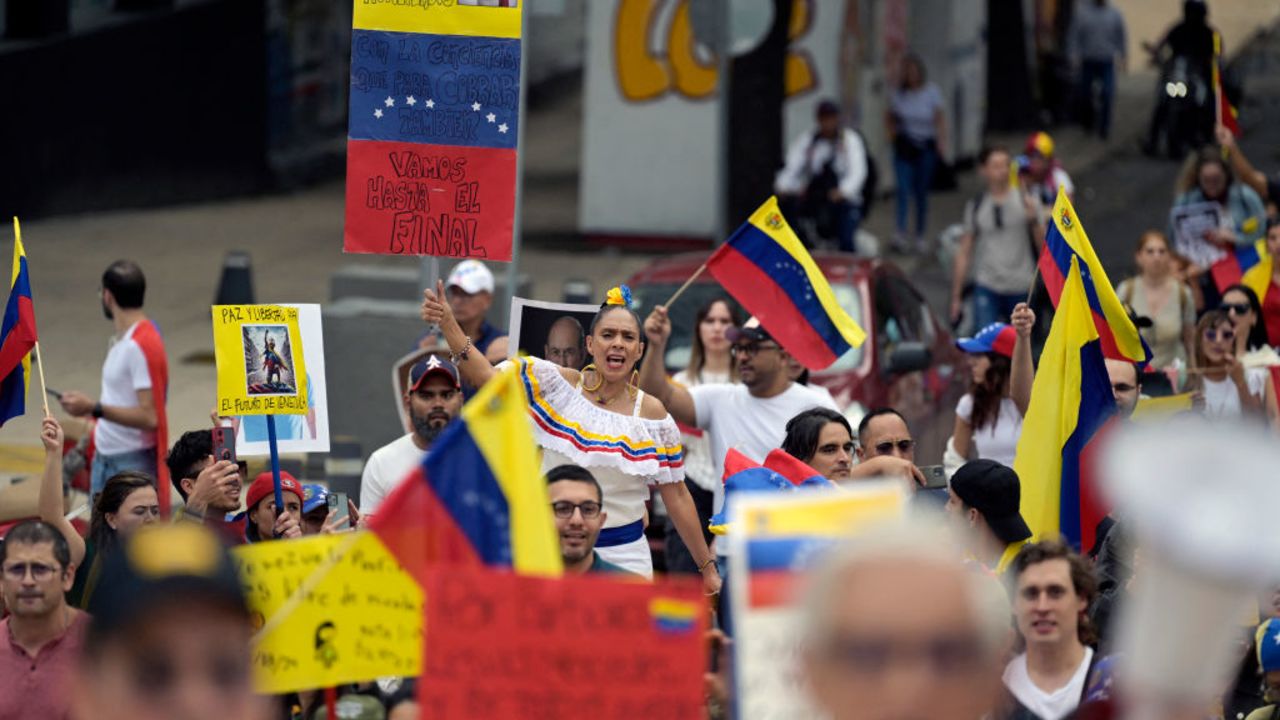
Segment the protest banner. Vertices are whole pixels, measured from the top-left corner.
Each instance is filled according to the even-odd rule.
[[[319,304],[282,304],[298,310],[298,324],[306,373],[307,411],[304,415],[291,415],[276,419],[279,451],[286,453],[328,452],[330,437],[327,407],[327,389],[321,308]],[[269,454],[268,432],[265,417],[248,415],[240,418],[237,431],[236,450],[240,457],[260,456]]]
[[[372,532],[358,531],[346,534],[314,536],[295,540],[259,543],[235,548],[233,553],[256,628],[252,660],[256,690],[266,695],[394,676],[414,676],[421,670],[422,651],[423,594],[420,587],[402,568]]]
[[[511,260],[515,203],[521,67],[521,9],[517,7],[487,7],[449,3],[356,3],[354,8],[349,105],[349,130],[344,247],[345,252],[466,257],[505,261]]]
[[[418,701],[434,720],[465,718],[563,718],[586,714],[594,718],[629,718],[699,719],[703,717],[703,676],[706,666],[707,607],[697,582],[651,584],[598,575],[551,580],[476,568],[451,568],[430,573],[426,589],[428,638]]]
[[[213,329],[217,370],[217,413],[224,416],[244,415],[307,414],[307,374],[296,307],[272,305],[236,305],[232,306],[213,306]]]
[[[584,336],[599,309],[598,305],[542,302],[513,296],[511,301],[509,343],[509,357],[526,356],[536,356],[561,366],[577,370],[581,369],[586,360]]]
[[[903,483],[892,481],[870,481],[837,490],[782,494],[743,494],[730,498],[734,520],[729,529],[731,598],[735,632],[734,647],[738,717],[811,718],[820,715],[809,703],[799,663],[797,593],[808,569],[834,541],[854,536],[872,526],[902,518],[909,498]]]

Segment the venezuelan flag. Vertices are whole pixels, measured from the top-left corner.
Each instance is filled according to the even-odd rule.
[[[654,597],[649,604],[649,609],[654,622],[655,629],[661,632],[669,634],[683,634],[694,630],[699,613],[699,605],[695,603],[668,597]]]
[[[1149,362],[1151,354],[1125,310],[1103,268],[1066,193],[1059,189],[1046,235],[1044,248],[1039,261],[1040,274],[1050,294],[1054,307],[1058,309],[1072,259],[1078,259],[1084,292],[1094,320],[1105,357],[1141,363]]]
[[[562,560],[544,482],[528,420],[526,402],[514,369],[508,369],[489,381],[462,410],[461,416],[440,435],[422,466],[409,475],[386,500],[369,525],[412,576],[425,585],[428,568],[434,564],[481,564],[532,575],[555,576],[562,574]]]
[[[21,239],[19,221],[15,216],[14,223],[15,240],[10,293],[0,328],[0,406],[0,425],[12,418],[24,414],[31,364],[30,354],[37,340],[37,330],[27,260]]]
[[[1246,273],[1267,258],[1266,245],[1265,239],[1260,239],[1249,245],[1237,246],[1222,259],[1210,266],[1210,273],[1219,292],[1224,291],[1226,287],[1241,282]],[[1259,296],[1260,301],[1262,296],[1261,292]],[[1269,271],[1266,276],[1270,276]]]
[[[1036,372],[1030,403],[1019,440],[1014,467],[1021,481],[1021,512],[1036,540],[1061,534],[1075,547],[1090,547],[1097,524],[1105,514],[1099,495],[1083,470],[1082,457],[1097,447],[1090,443],[1101,435],[1100,429],[1114,414],[1115,406],[1102,350],[1102,344],[1083,278],[1080,259],[1072,256],[1058,308]]]
[[[708,259],[707,268],[726,290],[760,321],[761,325],[796,359],[810,369],[827,368],[852,347],[860,346],[865,341],[865,332],[839,305],[829,284],[778,209],[776,199],[772,196]]]

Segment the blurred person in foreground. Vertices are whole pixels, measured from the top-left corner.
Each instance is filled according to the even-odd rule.
[[[944,549],[952,544],[938,533],[922,527],[885,530],[833,550],[813,574],[801,619],[801,674],[808,679],[812,699],[832,720],[893,720],[924,718],[932,720],[976,720],[990,715],[1000,699],[1000,666],[1009,647],[1008,604],[996,582],[969,569]]]
[[[58,529],[42,521],[30,520],[15,525],[0,544],[0,587],[9,616],[0,621],[0,640],[4,646],[0,654],[0,718],[64,718],[71,704],[65,690],[80,652],[89,615],[68,605],[64,596],[74,581],[74,569],[66,540]]]
[[[1093,646],[1096,637],[1087,612],[1097,592],[1097,582],[1087,562],[1063,543],[1055,540],[1024,545],[1012,562],[1014,615],[1018,632],[1026,649],[1010,661],[1005,669],[1004,682],[1014,701],[1012,712],[1005,716],[1006,720],[1058,720],[1070,716],[1084,698],[1085,683],[1095,658]]]
[[[253,692],[251,678],[250,617],[231,558],[213,534],[193,522],[150,527],[131,536],[121,551],[109,557],[107,572],[120,579],[98,595],[73,685],[73,718],[81,720],[269,720],[270,706]]]

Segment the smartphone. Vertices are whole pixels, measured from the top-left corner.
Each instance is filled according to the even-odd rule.
[[[924,476],[925,480],[924,489],[944,489],[948,488],[947,476],[943,465],[933,465],[929,466],[920,466],[919,469]]]
[[[332,515],[329,521],[331,524],[335,521],[344,521],[350,528],[350,517],[347,494],[343,492],[330,492],[327,499],[328,507]]]
[[[51,388],[46,388],[46,393],[48,394],[60,402],[62,398],[62,394],[61,392]]]
[[[234,428],[225,426],[215,426],[212,430],[213,455],[215,462],[225,460],[237,462],[235,443],[235,435]]]

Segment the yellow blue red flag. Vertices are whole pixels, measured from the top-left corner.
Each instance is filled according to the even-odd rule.
[[[559,576],[564,566],[529,421],[527,404],[514,367],[493,377],[464,407],[459,418],[439,436],[422,466],[409,475],[384,502],[369,524],[404,567],[424,586],[431,564],[481,564],[533,575]]]
[[[1021,513],[1036,539],[1062,535],[1077,548],[1089,538],[1105,513],[1099,494],[1083,469],[1081,459],[1107,420],[1114,415],[1115,405],[1102,351],[1102,345],[1083,280],[1079,257],[1069,260],[1067,277],[1035,377],[1030,402],[1018,444],[1014,467],[1021,481]]]
[[[37,340],[37,332],[27,259],[21,239],[19,221],[15,216],[14,223],[15,240],[10,294],[6,305],[0,332],[0,410],[0,425],[14,417],[21,416],[25,411],[25,399],[29,383],[31,360],[30,354]]]
[[[828,282],[778,209],[776,198],[770,197],[708,260],[707,269],[733,297],[755,316],[772,337],[803,365],[811,369],[827,368],[852,347],[860,346],[865,340],[865,332],[839,304]]]
[[[1140,363],[1150,362],[1151,354],[1139,334],[1137,328],[1123,306],[1105,272],[1066,193],[1060,187],[1046,235],[1044,248],[1039,261],[1040,273],[1056,309],[1059,305],[1064,286],[1073,257],[1080,261],[1079,268],[1086,298],[1092,314],[1105,357]]]

